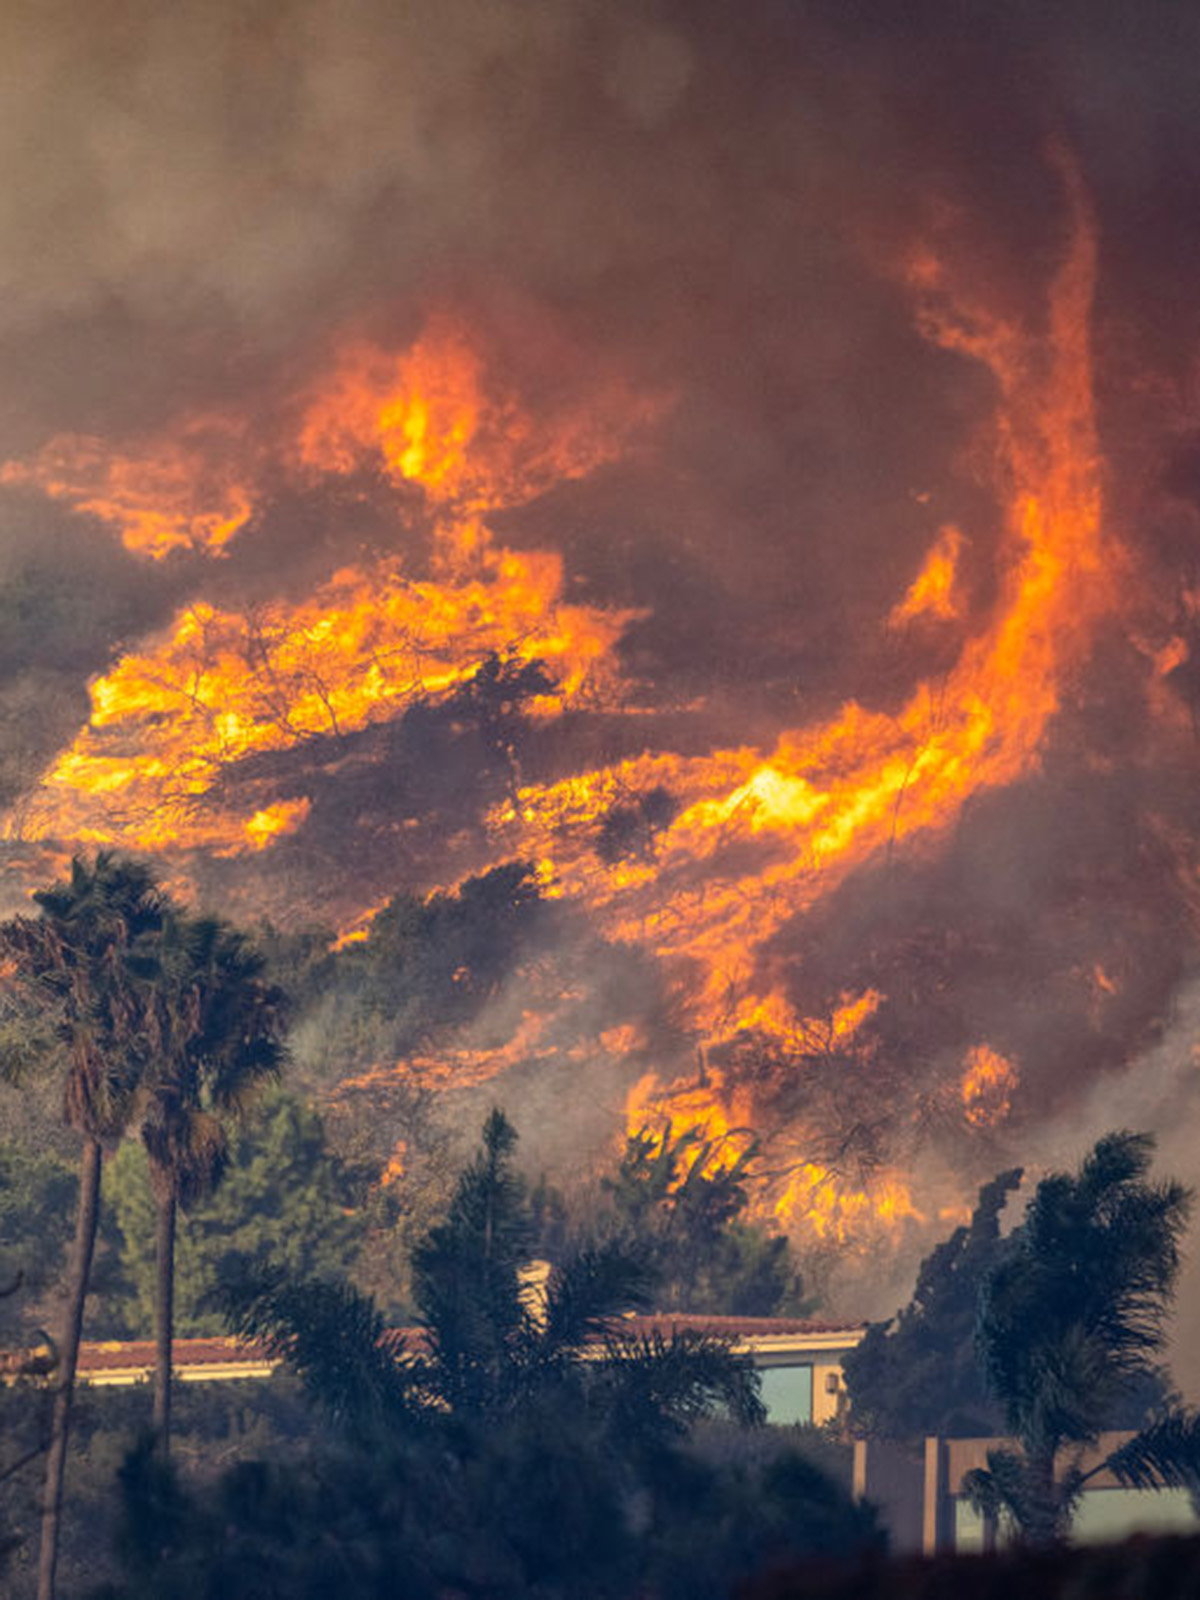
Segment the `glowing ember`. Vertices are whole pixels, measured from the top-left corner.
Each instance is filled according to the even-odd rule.
[[[385,1189],[403,1178],[407,1169],[408,1159],[408,1148],[406,1140],[399,1140],[395,1146],[392,1154],[379,1177],[379,1185]]]
[[[279,836],[293,831],[300,826],[308,815],[310,804],[306,798],[295,801],[281,801],[257,811],[245,825],[245,833],[254,849],[263,849]]]
[[[366,941],[369,937],[373,920],[383,908],[386,902],[381,902],[355,917],[349,925],[339,930],[336,938],[330,946],[334,952],[354,944]]]

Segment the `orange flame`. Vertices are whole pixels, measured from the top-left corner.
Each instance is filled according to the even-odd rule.
[[[180,548],[205,548],[217,552],[245,526],[252,514],[252,486],[243,478],[246,447],[238,420],[212,414],[186,420],[182,427],[153,434],[139,442],[130,456],[114,455],[97,437],[74,435],[57,435],[31,461],[9,461],[0,468],[0,484],[35,488],[117,528],[128,549],[158,559]]]
[[[585,475],[618,453],[630,429],[650,421],[661,407],[655,401],[635,400],[620,386],[593,391],[586,410],[570,410],[535,424],[511,395],[488,390],[480,356],[459,324],[440,315],[413,348],[396,356],[359,342],[348,347],[308,399],[294,446],[295,458],[308,473],[347,474],[374,458],[392,480],[421,484],[433,506],[453,509],[457,522],[505,506],[524,503],[556,484]]]
[[[516,646],[521,657],[552,662],[559,672],[559,698],[541,705],[548,712],[602,682],[605,659],[632,614],[560,603],[563,570],[557,554],[489,552],[477,578],[457,583],[409,582],[395,561],[339,571],[308,603],[267,607],[249,616],[198,604],[187,609],[150,652],[127,656],[92,686],[92,720],[52,768],[24,826],[26,838],[73,834],[144,850],[171,846],[234,846],[243,834],[257,845],[267,842],[264,822],[227,817],[212,793],[226,765],[248,755],[289,748],[317,734],[340,736],[468,680],[489,655]]]
[[[805,1163],[792,1175],[774,1208],[776,1218],[791,1229],[806,1229],[818,1239],[843,1244],[862,1235],[868,1227],[894,1232],[906,1221],[923,1222],[924,1218],[914,1205],[907,1183],[898,1174],[878,1175],[869,1189],[851,1189],[831,1169],[816,1163]]]
[[[437,527],[444,571],[438,579],[413,580],[398,559],[381,557],[334,573],[307,601],[267,605],[245,614],[195,602],[145,652],[127,655],[91,686],[91,720],[50,771],[21,828],[26,838],[69,836],[145,850],[174,847],[261,848],[304,819],[300,802],[253,809],[248,817],[227,814],[214,795],[224,768],[248,756],[288,748],[319,734],[339,736],[396,715],[420,698],[444,694],[468,680],[493,653],[546,664],[556,676],[557,693],[534,702],[532,709],[548,716],[580,697],[615,694],[614,646],[637,612],[564,603],[562,557],[557,553],[496,548],[478,512],[531,497],[554,479],[581,473],[615,451],[622,429],[646,418],[646,407],[618,408],[616,395],[597,403],[604,418],[569,419],[537,439],[511,400],[485,401],[479,361],[459,335],[440,325],[400,359],[355,346],[340,365],[327,392],[309,402],[294,451],[304,471],[348,472],[375,449],[392,474],[417,481],[445,515]],[[160,555],[184,536],[173,534],[137,545]],[[148,492],[166,470],[160,460],[145,481]],[[109,475],[129,473],[128,461],[108,462]]]
[[[572,705],[628,706],[616,648],[636,611],[566,603],[566,576],[558,553],[502,548],[485,518],[613,458],[655,408],[600,385],[587,407],[535,422],[512,397],[489,389],[483,360],[457,326],[443,320],[404,353],[350,345],[321,382],[282,411],[300,422],[256,453],[238,421],[192,423],[143,442],[125,458],[106,457],[95,441],[54,439],[38,457],[2,468],[4,482],[29,484],[115,523],[130,546],[156,556],[185,544],[214,551],[248,523],[269,473],[300,481],[372,468],[390,483],[420,489],[435,526],[434,576],[414,577],[395,556],[363,560],[329,577],[310,598],[239,613],[199,600],[93,684],[91,720],[46,776],[26,827],[31,838],[76,837],[142,848],[257,849],[304,823],[303,800],[229,800],[223,774],[243,758],[361,729],[465,682],[492,653],[549,663],[558,686],[536,709],[546,717]],[[553,782],[525,784],[488,819],[496,856],[535,860],[548,892],[588,904],[611,937],[643,942],[680,978],[694,1034],[712,1044],[752,1031],[774,1041],[785,1058],[843,1048],[882,1001],[875,991],[841,997],[825,1020],[798,1016],[769,952],[773,935],[865,864],[948,830],[972,795],[1013,782],[1032,770],[1065,688],[1117,593],[1117,554],[1103,533],[1089,338],[1096,242],[1078,182],[1066,175],[1074,227],[1038,334],[951,295],[938,261],[925,256],[910,275],[926,337],[992,374],[1005,518],[993,600],[987,614],[968,615],[956,575],[964,534],[944,527],[890,620],[957,619],[965,633],[957,659],[940,682],[920,682],[895,714],[851,701],[826,722],[784,729],[770,746],[646,754]],[[776,1217],[834,1239],[869,1219],[892,1230],[920,1213],[900,1174],[884,1173],[870,1189],[854,1188],[816,1161],[796,1168],[770,1200]],[[756,1110],[746,1091],[714,1072],[707,1084],[643,1082],[630,1101],[629,1119],[657,1111],[737,1148]],[[423,1081],[460,1082],[554,1048],[544,1020],[527,1013],[502,1050],[449,1052],[410,1064]],[[615,863],[598,849],[599,832],[616,805],[658,789],[674,801],[640,849]],[[962,1095],[968,1121],[1004,1114],[1018,1075],[1011,1062],[983,1071],[983,1045],[967,1059]]]
[[[387,1188],[404,1177],[408,1164],[408,1148],[407,1141],[400,1139],[395,1145],[391,1156],[380,1174],[379,1183],[382,1188]]]
[[[777,930],[864,863],[913,836],[946,829],[972,794],[1017,780],[1035,764],[1044,734],[1059,705],[1061,681],[1084,657],[1094,620],[1104,615],[1116,595],[1112,550],[1103,535],[1088,337],[1096,247],[1079,185],[1070,182],[1075,231],[1052,293],[1045,341],[928,295],[921,322],[931,339],[991,369],[1002,410],[998,429],[1010,499],[999,601],[942,683],[922,683],[896,716],[851,702],[829,723],[783,733],[772,751],[727,748],[705,757],[649,755],[552,784],[526,786],[492,817],[498,839],[514,852],[553,862],[562,889],[604,911],[616,936],[647,940],[667,958],[686,958],[702,975],[692,1014],[701,1033],[721,1037],[732,993],[740,994],[739,1014],[786,1034],[777,1001],[756,993],[757,953]],[[617,796],[658,786],[680,802],[673,819],[657,836],[655,851],[612,871],[595,854],[596,827]]]
[[[754,1185],[752,1212],[764,1220],[826,1243],[843,1243],[868,1231],[892,1236],[908,1221],[923,1222],[903,1175],[891,1169],[874,1173],[865,1187],[854,1187],[846,1176],[817,1161],[787,1161],[781,1168],[764,1154],[763,1171]],[[759,1143],[756,1131],[759,1123],[752,1089],[719,1067],[709,1067],[700,1077],[664,1084],[655,1072],[644,1075],[627,1096],[625,1118],[628,1133],[670,1126],[673,1135],[695,1130],[712,1149],[707,1158],[712,1170],[728,1167]],[[804,1053],[834,1049],[847,1042],[883,1000],[878,991],[870,990],[855,998],[845,996],[830,1020],[782,1021],[772,1035],[795,1045]],[[769,1015],[755,1017],[756,1024],[773,1025]],[[792,1128],[788,1143],[796,1144],[798,1133]]]
[[[673,1136],[695,1132],[712,1148],[707,1160],[713,1169],[730,1166],[755,1143],[750,1117],[752,1107],[736,1086],[727,1085],[724,1074],[715,1069],[705,1083],[678,1081],[664,1092],[656,1074],[650,1073],[641,1078],[626,1097],[626,1127],[631,1136],[645,1129],[657,1129],[664,1138],[668,1122]]]
[[[929,553],[921,571],[913,582],[902,601],[892,611],[889,619],[894,627],[924,614],[943,620],[957,616],[958,610],[954,594],[958,561],[962,545],[962,535],[956,527],[945,527]]]
[[[265,849],[277,837],[295,830],[303,823],[310,810],[310,803],[305,797],[295,801],[279,801],[257,811],[245,825],[245,833],[253,849]]]
[[[1012,1094],[1020,1080],[1016,1064],[984,1043],[971,1049],[965,1059],[965,1070],[961,1085],[961,1096],[967,1122],[977,1127],[989,1126],[1004,1119],[1010,1113]]]

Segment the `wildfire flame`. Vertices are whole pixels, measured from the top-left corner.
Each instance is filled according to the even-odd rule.
[[[231,815],[215,793],[226,770],[249,756],[290,748],[318,735],[340,737],[465,683],[491,655],[541,662],[553,671],[557,689],[531,707],[546,716],[584,696],[614,691],[613,647],[637,612],[564,603],[562,557],[553,551],[516,552],[497,546],[479,513],[532,497],[558,478],[584,473],[617,450],[623,428],[645,419],[647,406],[601,405],[605,421],[568,419],[538,436],[511,401],[489,404],[482,395],[480,363],[459,333],[438,323],[412,350],[398,359],[356,344],[340,361],[325,393],[308,402],[290,457],[301,472],[348,473],[375,452],[390,475],[419,483],[438,512],[439,576],[414,581],[399,558],[380,558],[335,572],[308,600],[236,612],[198,601],[182,611],[163,635],[92,683],[91,720],[46,776],[36,802],[21,820],[24,838],[72,837],[138,849],[263,847],[304,820],[305,804],[294,800]],[[156,542],[143,536],[145,506],[129,521],[129,500],[86,505],[72,488],[74,503],[123,523],[128,543],[159,556],[184,538],[178,517]],[[174,470],[179,447],[172,443],[140,473],[124,459],[104,464],[108,479],[134,480],[149,496]],[[47,449],[73,463],[76,484],[97,464],[92,445],[74,459],[61,439]],[[9,463],[9,478],[41,472]]]
[[[205,415],[140,440],[129,455],[114,454],[102,440],[91,436],[58,435],[29,461],[10,461],[0,467],[0,484],[34,488],[116,528],[129,550],[158,559],[178,549],[206,549],[218,553],[249,521],[253,511],[252,486],[244,477],[248,452],[243,423],[236,417]]]
[[[550,785],[525,787],[494,818],[497,832],[515,852],[553,861],[564,890],[603,908],[618,936],[649,940],[664,956],[688,959],[703,976],[693,1001],[695,1027],[708,1037],[775,1017],[777,1033],[791,1026],[782,996],[755,994],[756,954],[777,930],[871,857],[914,835],[948,828],[970,796],[1021,777],[1035,762],[1064,678],[1083,659],[1094,621],[1106,613],[1114,594],[1114,555],[1103,535],[1089,346],[1089,318],[1095,267],[1094,240],[1082,195],[1072,187],[1076,228],[1052,293],[1044,343],[984,316],[927,304],[922,323],[931,338],[986,365],[996,381],[1009,492],[1004,563],[998,602],[942,683],[923,682],[895,717],[850,701],[831,723],[785,732],[768,754],[745,746],[698,757],[651,755]],[[666,788],[679,802],[676,816],[658,835],[654,854],[613,873],[594,853],[596,826],[617,794]],[[746,846],[754,846],[758,864],[745,870]],[[943,533],[933,555],[948,548]],[[730,1017],[730,991],[740,996]]]
[[[461,326],[440,320],[412,348],[395,353],[352,341],[316,385],[284,405],[264,444],[251,448],[241,419],[204,419],[144,441],[128,457],[107,456],[95,440],[55,439],[32,460],[3,467],[3,481],[34,486],[115,524],[131,548],[157,557],[183,545],[215,552],[251,532],[263,485],[273,472],[301,483],[373,468],[384,481],[421,490],[434,525],[433,571],[416,578],[399,556],[374,556],[332,574],[307,598],[239,612],[200,599],[93,683],[91,720],[48,772],[23,824],[26,837],[100,840],[142,849],[262,849],[306,820],[303,797],[229,799],[223,777],[247,758],[357,731],[465,683],[492,654],[548,665],[557,686],[531,708],[545,718],[573,705],[629,706],[616,648],[637,611],[566,602],[562,556],[503,547],[486,518],[613,458],[659,406],[601,386],[587,407],[535,422],[512,395],[489,388],[484,363]],[[968,616],[957,567],[968,534],[944,526],[889,620],[896,627],[927,617],[965,631],[957,659],[940,680],[920,682],[896,714],[849,701],[830,721],[784,730],[769,749],[745,745],[692,756],[657,750],[549,782],[521,784],[487,819],[495,857],[533,860],[554,894],[585,904],[608,936],[648,946],[679,983],[693,1036],[713,1047],[758,1034],[790,1061],[846,1048],[882,1001],[876,991],[842,996],[827,1020],[797,1016],[767,949],[773,936],[872,858],[951,828],[972,795],[1016,780],[1032,769],[1063,692],[1118,588],[1118,554],[1103,533],[1089,338],[1095,267],[1094,229],[1078,181],[1066,172],[1073,227],[1041,331],[998,320],[951,286],[936,259],[924,255],[909,274],[925,337],[990,372],[996,397],[995,445],[1006,516],[992,603],[986,612]],[[796,1163],[770,1199],[778,1219],[836,1239],[868,1218],[886,1228],[920,1215],[902,1174],[880,1172],[869,1190],[847,1186],[826,1164]],[[754,1096],[731,1075],[714,1070],[700,1083],[643,1079],[626,1109],[629,1123],[661,1113],[678,1126],[703,1126],[733,1152],[755,1120]],[[968,1122],[1005,1114],[1017,1069],[982,1045],[967,1060],[962,1097]],[[628,796],[668,795],[636,849],[615,859],[598,848],[606,817]],[[542,1049],[542,1024],[527,1016],[488,1070]],[[467,1051],[413,1064],[428,1082],[483,1070]]]
[[[790,1228],[804,1227],[819,1239],[842,1244],[862,1236],[864,1225],[881,1226],[886,1229],[898,1227],[908,1219],[918,1222],[925,1220],[914,1204],[908,1185],[899,1175],[877,1174],[869,1189],[851,1189],[830,1168],[814,1163],[804,1163],[793,1175],[774,1209],[777,1219]]]
[[[925,563],[901,602],[891,612],[889,621],[895,626],[908,622],[919,616],[930,616],[940,619],[950,619],[960,614],[955,594],[958,563],[962,546],[962,533],[951,525],[943,529],[937,541],[928,554]]]
[[[967,1121],[977,1127],[991,1125],[1004,1119],[1010,1113],[1012,1095],[1019,1081],[1019,1073],[1015,1064],[985,1043],[971,1049],[967,1054],[961,1086],[962,1103]]]

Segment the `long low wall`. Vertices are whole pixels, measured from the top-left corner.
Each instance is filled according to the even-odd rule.
[[[930,1437],[921,1447],[909,1449],[880,1441],[855,1441],[854,1493],[878,1503],[891,1533],[893,1546],[899,1552],[980,1551],[993,1545],[997,1536],[962,1493],[965,1474],[987,1464],[987,1451],[1013,1444],[998,1438],[948,1440]],[[1187,1490],[1169,1488],[1133,1490],[1122,1487],[1109,1472],[1098,1472],[1083,1494],[1073,1522],[1072,1538],[1080,1542],[1101,1542],[1135,1533],[1196,1532],[1200,1527],[1196,1508]],[[1081,1454],[1080,1464],[1086,1472],[1097,1465],[1132,1434],[1107,1433]]]

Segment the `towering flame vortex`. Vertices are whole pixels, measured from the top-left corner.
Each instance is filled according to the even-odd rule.
[[[702,976],[693,1001],[696,1028],[717,1040],[776,1017],[776,1032],[797,1025],[774,985],[764,989],[759,953],[777,930],[872,857],[910,837],[950,827],[972,794],[1014,781],[1031,769],[1067,678],[1084,660],[1095,623],[1114,599],[1114,553],[1103,536],[1089,336],[1096,254],[1092,223],[1078,182],[1068,173],[1073,223],[1067,255],[1052,287],[1047,332],[1041,340],[946,297],[926,282],[921,326],[939,345],[987,365],[998,391],[997,447],[1007,508],[996,603],[942,682],[923,681],[895,717],[850,701],[833,722],[785,731],[771,751],[730,748],[696,760],[654,754],[546,786],[531,786],[496,817],[497,828],[515,850],[552,861],[563,888],[603,908],[611,928],[621,936],[649,940],[661,954],[690,961]],[[665,786],[682,804],[659,838],[656,856],[612,872],[591,851],[592,824],[620,794]],[[751,872],[743,867],[748,844],[760,858]],[[947,550],[943,533],[933,554]]]

